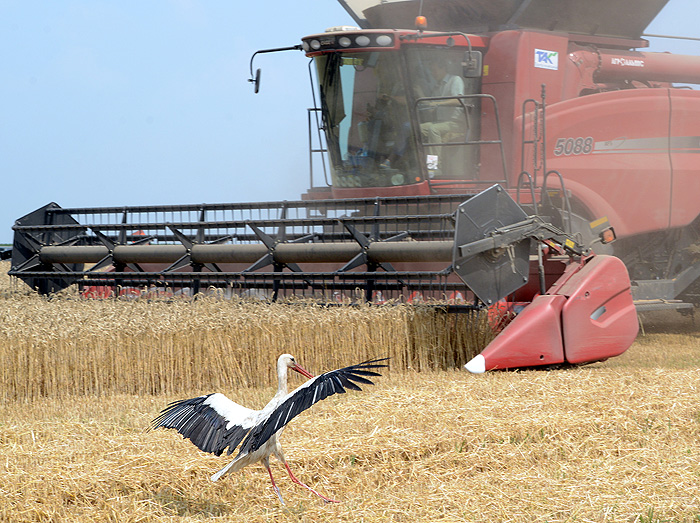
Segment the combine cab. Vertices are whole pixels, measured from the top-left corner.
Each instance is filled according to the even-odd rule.
[[[11,273],[45,294],[76,284],[87,295],[195,293],[210,289],[270,299],[296,294],[326,301],[428,301],[465,307],[522,310],[485,351],[466,366],[470,370],[586,363],[621,354],[637,334],[636,310],[659,308],[690,308],[700,303],[700,180],[696,159],[700,149],[700,93],[672,83],[700,83],[700,57],[645,52],[642,32],[668,0],[643,0],[628,11],[619,2],[589,1],[497,0],[388,1],[342,0],[359,27],[340,27],[303,38],[300,46],[258,52],[299,49],[315,61],[319,105],[308,114],[318,114],[320,143],[309,149],[328,166],[327,183],[309,188],[300,201],[247,204],[64,209],[52,203],[16,221]],[[251,60],[251,81],[258,87],[260,79]]]

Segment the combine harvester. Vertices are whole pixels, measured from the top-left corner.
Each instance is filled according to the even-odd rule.
[[[472,372],[503,368],[586,363],[620,355],[637,337],[637,310],[694,307],[700,302],[700,93],[675,83],[700,83],[700,57],[644,52],[643,31],[669,0],[612,1],[608,0],[435,0],[415,1],[339,0],[360,27],[340,27],[303,38],[299,47],[259,50],[257,54],[299,48],[315,62],[319,107],[309,109],[311,165],[323,164],[326,184],[310,187],[300,201],[224,204],[64,209],[53,203],[16,220],[11,273],[42,293],[52,293],[75,284],[87,295],[166,292],[196,293],[210,288],[271,299],[295,294],[325,301],[381,301],[396,298],[520,312],[482,353],[465,366]],[[251,79],[257,92],[261,78],[251,61]]]

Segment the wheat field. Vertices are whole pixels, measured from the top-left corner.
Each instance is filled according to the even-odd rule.
[[[700,328],[689,318],[674,317],[670,328],[645,318],[645,332],[623,356],[597,364],[557,371],[497,372],[474,376],[456,369],[491,336],[481,320],[404,307],[324,308],[307,304],[277,305],[209,299],[193,301],[86,301],[69,294],[49,300],[27,293],[21,285],[5,277],[0,285],[0,521],[218,522],[549,521],[631,522],[700,521]],[[292,421],[281,438],[295,476],[340,503],[328,505],[287,479],[284,469],[273,460],[273,473],[288,505],[281,506],[261,465],[254,465],[213,484],[208,477],[228,461],[203,453],[172,431],[146,431],[149,422],[171,400],[217,391],[250,408],[261,408],[274,393],[273,365],[280,352],[290,352],[314,374],[371,357],[392,356],[391,368],[362,391],[330,397]],[[303,378],[294,374],[289,385],[298,386]]]
[[[286,352],[301,356],[311,369],[330,369],[376,357],[390,357],[394,369],[422,371],[460,367],[479,351],[493,335],[482,316],[446,314],[429,307],[395,306],[326,307],[310,303],[274,304],[204,297],[195,301],[183,299],[170,301],[99,301],[70,298],[45,299],[38,296],[5,298],[0,309],[0,397],[4,400],[29,400],[42,397],[57,398],[76,395],[161,394],[201,388],[219,388],[235,384],[246,387],[267,386],[275,378],[273,364],[279,355]]]

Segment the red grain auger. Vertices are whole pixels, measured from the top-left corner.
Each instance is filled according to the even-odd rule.
[[[626,351],[638,333],[637,310],[692,308],[700,303],[700,93],[682,83],[700,83],[700,57],[647,52],[643,31],[669,0],[640,0],[634,3],[605,0],[424,0],[402,1],[340,0],[358,27],[342,26],[302,38],[301,45],[256,52],[297,51],[314,59],[316,107],[309,109],[310,189],[297,201],[249,203],[64,209],[53,203],[16,220],[11,273],[44,294],[77,284],[86,295],[194,293],[209,289],[274,299],[293,294],[329,301],[383,301],[394,298],[519,313],[481,354],[465,366],[471,371],[600,361]],[[258,92],[261,76],[251,61],[251,81]]]

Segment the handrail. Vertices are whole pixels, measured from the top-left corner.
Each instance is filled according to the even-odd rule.
[[[451,96],[421,97],[414,101],[414,113],[418,114],[419,105],[423,103],[430,102],[452,100],[458,101],[464,110],[464,119],[467,131],[464,138],[468,138],[469,122],[469,109],[477,106],[477,104],[467,104],[466,101],[473,99],[482,99],[491,101],[493,103],[497,134],[497,139],[491,140],[466,140],[459,142],[429,143],[424,143],[420,141],[421,148],[435,146],[448,147],[482,145],[499,145],[503,179],[494,181],[494,183],[504,183],[507,189],[509,185],[507,173],[506,161],[499,115],[498,104],[495,97],[489,94],[476,93],[467,95]],[[454,183],[473,184],[480,184],[485,182],[482,180],[455,180]],[[428,178],[428,182],[431,187],[437,184]],[[425,156],[424,150],[422,155]]]
[[[518,176],[516,190],[516,201],[519,205],[521,204],[520,197],[520,190],[522,183],[523,175],[527,175],[532,201],[534,208],[534,213],[538,215],[538,208],[536,199],[535,194],[535,187],[532,175],[528,171],[522,170]]]
[[[545,173],[541,190],[543,201],[545,197],[549,200],[549,196],[547,192],[547,180],[550,175],[555,174],[558,178],[561,186],[562,194],[562,208],[560,209],[562,213],[562,219],[564,222],[564,229],[567,234],[572,234],[571,228],[572,218],[572,212],[568,193],[565,187],[565,183],[563,177],[559,171],[555,170],[551,170]]]
[[[539,150],[537,146],[539,138],[540,103],[536,100],[531,98],[524,101],[522,105],[521,134],[521,172],[526,171],[525,161],[526,155],[526,146],[531,144],[533,153],[533,161],[532,170],[534,183],[536,184],[538,167],[538,162]],[[533,135],[532,139],[526,139],[526,116],[529,104],[533,105],[532,113],[533,117],[532,122]]]
[[[317,113],[322,110],[319,108],[316,107],[307,109],[307,116],[309,152],[309,162],[310,188],[314,188],[313,163],[313,153],[320,153],[321,157],[321,162],[324,176],[324,180],[327,186],[331,185],[328,180],[328,175],[326,167],[325,155],[328,151],[327,147],[323,147],[322,136],[322,127],[319,122]],[[316,128],[318,136],[319,148],[313,148],[312,119],[311,114],[316,112]]]

